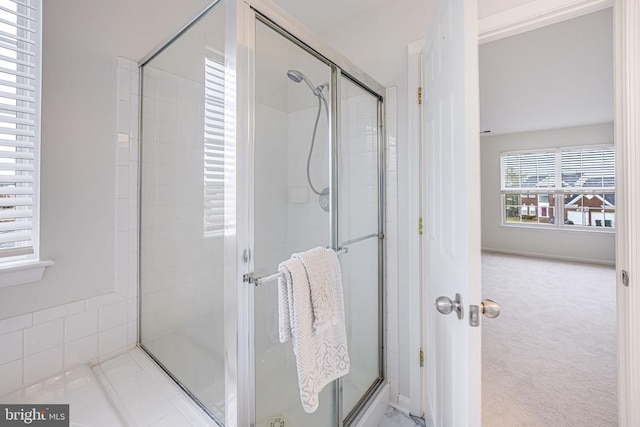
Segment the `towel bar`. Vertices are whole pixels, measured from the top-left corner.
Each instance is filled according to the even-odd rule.
[[[243,275],[243,282],[248,283],[253,283],[256,287],[277,279],[283,274],[279,272],[276,272],[265,276],[258,277],[254,277],[254,273],[248,273]],[[348,248],[344,247],[335,251],[338,256],[344,254],[348,252]]]

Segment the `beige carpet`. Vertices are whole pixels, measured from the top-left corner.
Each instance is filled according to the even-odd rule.
[[[617,426],[616,351],[615,270],[611,267],[484,253],[483,258],[483,297],[493,299],[502,306],[501,316],[492,320],[484,319],[483,331],[483,427],[524,427],[529,426],[580,427]]]

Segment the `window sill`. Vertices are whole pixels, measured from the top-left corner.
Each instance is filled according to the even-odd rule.
[[[46,268],[53,265],[54,261],[29,260],[31,261],[19,261],[0,266],[0,288],[38,281],[42,280]]]
[[[525,224],[527,225],[513,224],[507,224],[503,223],[499,225],[502,227],[517,229],[527,229],[559,231],[574,232],[599,233],[602,234],[615,234],[615,228],[611,227],[602,227],[580,226],[569,226],[569,225],[562,227],[543,225]]]

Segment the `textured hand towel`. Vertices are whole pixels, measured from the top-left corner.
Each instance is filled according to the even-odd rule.
[[[311,296],[311,304],[313,316],[313,327],[315,332],[321,332],[327,329],[335,322],[339,321],[338,316],[334,315],[337,308],[336,294],[338,289],[342,295],[341,273],[340,266],[337,255],[334,250],[321,247],[317,247],[305,252],[293,254],[292,258],[300,260],[304,266],[309,281]]]
[[[334,269],[338,274],[338,280],[331,281],[334,306],[332,310],[332,316],[326,322],[327,327],[320,330],[314,329],[311,289],[308,273],[299,257],[295,256],[279,265],[279,271],[283,272],[278,281],[280,323],[279,321],[279,333],[281,342],[292,340],[296,361],[301,401],[305,411],[309,413],[314,412],[318,406],[318,395],[327,384],[348,373],[350,364],[347,348],[343,296],[339,265]]]

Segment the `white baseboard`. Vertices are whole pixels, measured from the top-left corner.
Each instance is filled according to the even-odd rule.
[[[501,254],[522,256],[529,257],[565,261],[604,265],[611,266],[615,266],[615,261],[577,257],[560,256],[541,253],[537,253],[521,251],[517,251],[493,248],[489,248],[483,247],[481,251]]]
[[[385,414],[390,402],[390,387],[388,383],[382,388],[369,407],[356,424],[356,427],[368,427],[377,426]]]

